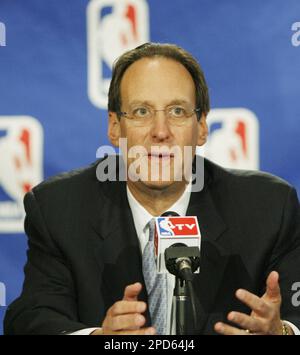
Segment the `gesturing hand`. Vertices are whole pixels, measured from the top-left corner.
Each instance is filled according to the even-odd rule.
[[[236,297],[252,309],[251,315],[250,316],[246,314],[238,312],[230,312],[227,317],[229,321],[238,325],[241,329],[220,322],[215,324],[215,331],[224,335],[248,335],[252,334],[271,335],[282,335],[282,328],[283,324],[280,316],[281,298],[281,294],[279,284],[279,274],[273,270],[268,277],[266,283],[266,292],[261,298],[245,290],[239,289],[236,293]],[[288,327],[289,334],[293,333],[290,327]]]
[[[124,293],[123,299],[115,303],[108,311],[102,325],[102,329],[94,332],[93,335],[127,335],[155,335],[155,329],[151,327],[147,328],[142,328],[146,321],[145,317],[141,314],[146,311],[147,306],[145,302],[138,301],[137,298],[142,289],[142,285],[139,282],[126,287]]]

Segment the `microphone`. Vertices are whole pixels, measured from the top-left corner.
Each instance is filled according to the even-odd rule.
[[[182,271],[191,267],[191,273],[195,272],[199,273],[200,245],[201,247],[201,236],[199,227],[197,217],[193,216],[180,216],[175,212],[171,211],[167,211],[160,216],[155,218],[156,225],[154,242],[155,248],[155,252],[157,263],[157,273],[171,273],[176,275],[180,269],[183,275],[188,273]],[[168,248],[168,259],[165,259],[165,253]],[[177,247],[171,247],[175,245]]]
[[[196,296],[195,297],[192,280],[194,271],[199,273],[201,236],[197,217],[193,216],[187,216],[181,217],[175,212],[171,211],[167,211],[160,217],[156,218],[155,246],[157,258],[157,266],[158,272],[163,273],[167,270],[176,277],[172,309],[172,314],[171,325],[173,319],[176,319],[176,331],[177,335],[195,334],[197,327]],[[189,313],[189,305],[191,306],[192,318],[192,322]]]
[[[171,246],[165,250],[165,261],[167,270],[172,274],[186,281],[193,281],[193,273],[199,269],[200,265],[200,251],[198,247],[189,247],[185,244],[181,243],[176,243]]]
[[[176,276],[173,301],[174,309],[174,317],[176,320],[176,331],[177,335],[181,335],[196,334],[197,324],[197,320],[196,297],[193,286],[193,273],[200,267],[200,251],[198,247],[189,247],[182,243],[176,243],[165,250],[165,260],[168,271]],[[189,309],[189,304],[191,305],[192,323],[191,321]]]

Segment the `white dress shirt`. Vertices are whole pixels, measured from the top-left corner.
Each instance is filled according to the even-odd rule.
[[[134,197],[127,186],[127,195],[129,204],[133,217],[135,227],[136,231],[140,244],[140,248],[142,255],[149,238],[149,229],[147,225],[151,219],[155,217],[150,214]],[[171,324],[172,303],[173,297],[173,292],[175,284],[175,278],[172,274],[168,274],[167,277],[168,288],[167,293],[168,302],[167,309],[167,324],[168,334],[176,334],[176,324]],[[187,184],[186,189],[179,199],[167,210],[172,211],[177,213],[181,216],[185,216],[186,214],[190,198],[191,190]],[[80,330],[69,335],[88,335],[97,329],[101,328],[88,328],[86,329]],[[292,328],[295,335],[300,335],[300,330],[293,324],[287,321],[284,322]]]
[[[144,249],[149,239],[149,231],[148,224],[151,219],[155,217],[150,214],[134,197],[127,186],[127,192],[128,200],[132,213],[137,234],[140,244],[141,253],[143,254]],[[168,283],[167,296],[168,301],[167,308],[167,324],[168,334],[175,334],[175,324],[171,324],[172,303],[173,297],[173,292],[175,284],[175,276],[169,273],[167,275],[167,285]],[[181,196],[168,210],[176,213],[181,216],[185,216],[186,214],[190,198],[191,190],[187,185],[186,189]]]

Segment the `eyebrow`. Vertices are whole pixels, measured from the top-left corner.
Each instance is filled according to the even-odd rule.
[[[129,104],[130,106],[137,105],[143,105],[150,106],[154,107],[155,106],[154,102],[146,100],[134,100]],[[178,105],[187,105],[191,104],[187,101],[183,99],[175,99],[171,101],[165,106]]]

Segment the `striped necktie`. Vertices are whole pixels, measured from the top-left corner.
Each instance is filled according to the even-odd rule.
[[[156,260],[154,249],[155,220],[154,218],[153,218],[146,226],[147,230],[149,230],[149,239],[145,247],[143,254],[143,273],[147,291],[148,295],[148,304],[153,326],[156,328],[157,334],[166,335],[167,329],[167,274],[158,274],[156,267]]]

